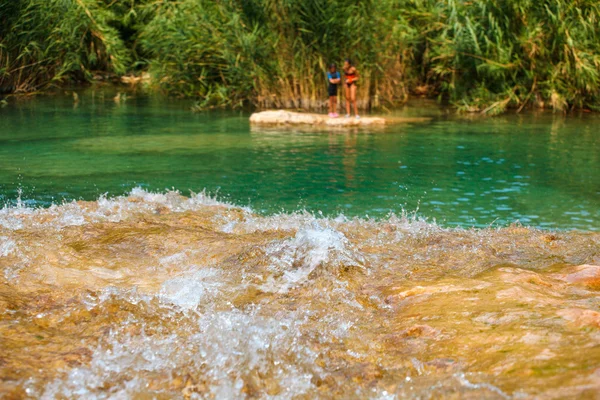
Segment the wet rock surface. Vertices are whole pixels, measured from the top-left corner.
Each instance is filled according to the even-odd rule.
[[[597,284],[600,234],[571,232],[549,233],[516,226],[502,229],[456,230],[394,216],[382,221],[315,218],[303,213],[266,217],[199,195],[187,199],[175,193],[154,194],[136,190],[129,197],[67,204],[46,209],[6,208],[0,211],[0,397],[13,398],[341,398],[587,398],[600,390],[600,296]]]
[[[376,117],[346,118],[342,117],[338,118],[331,118],[327,115],[295,112],[283,110],[272,110],[268,111],[258,112],[251,115],[250,119],[250,123],[255,125],[300,126],[346,127],[362,127],[360,126],[374,127],[378,126],[382,127],[386,125],[402,123],[421,123],[429,121],[429,118],[392,118]]]

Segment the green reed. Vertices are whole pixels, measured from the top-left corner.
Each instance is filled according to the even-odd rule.
[[[313,108],[322,106],[326,86],[325,77],[327,65],[332,61],[340,65],[346,57],[355,58],[362,73],[361,103],[367,107],[380,90],[386,90],[385,68],[392,60],[391,51],[394,47],[384,40],[395,24],[392,18],[383,18],[383,9],[392,3],[372,0],[365,1],[317,0],[308,1],[294,0],[283,1],[267,0],[225,1],[182,0],[178,2],[159,1],[146,5],[146,10],[151,9],[153,16],[141,32],[140,39],[143,48],[151,54],[150,70],[159,87],[170,93],[183,96],[197,96],[202,99],[201,106],[234,105],[249,103],[265,107]]]
[[[131,62],[128,49],[124,45],[118,31],[110,25],[117,17],[104,3],[93,0],[21,0],[23,1],[0,1],[0,92],[29,92],[38,90],[52,83],[70,80],[90,80],[94,71],[108,71],[116,73],[124,73]]]
[[[600,77],[600,43],[598,39],[600,32],[600,3],[590,0],[561,1],[551,0],[486,0],[474,2],[448,0],[441,2],[430,0],[408,1],[413,7],[402,12],[413,26],[428,26],[427,30],[422,31],[424,75],[435,86],[436,90],[464,109],[481,111],[485,113],[499,113],[510,107],[521,109],[528,106],[549,107],[559,111],[569,108],[597,108]],[[421,10],[430,10],[426,16],[422,16]]]
[[[551,108],[560,111],[576,108],[597,109],[600,84],[600,4],[591,0],[484,0],[475,2],[460,0],[57,0],[24,0],[0,3],[0,92],[33,92],[51,83],[91,79],[95,71],[119,74],[149,70],[153,87],[171,95],[198,99],[197,108],[252,106],[314,109],[323,106],[326,95],[326,67],[331,62],[341,64],[346,56],[354,59],[360,72],[359,103],[364,108],[393,105],[404,101],[412,94],[434,96],[465,111],[498,114],[509,108],[520,110],[529,107]]]

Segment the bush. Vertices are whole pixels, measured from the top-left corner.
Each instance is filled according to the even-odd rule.
[[[91,76],[91,72],[95,70],[123,73],[130,62],[129,52],[124,45],[116,29],[110,26],[110,22],[116,18],[103,2],[92,0],[25,0],[0,3],[0,11],[2,26],[0,49],[0,92],[25,92],[36,91],[51,83],[61,83],[67,80],[88,80]]]
[[[528,105],[562,110],[566,107],[597,108],[600,71],[600,3],[592,0],[507,0],[503,1],[485,0],[474,2],[451,0],[442,1],[406,1],[413,6],[403,11],[404,18],[419,26],[430,27],[424,31],[425,53],[419,56],[425,60],[427,79],[435,83],[439,91],[452,102],[466,109],[479,110],[488,113],[498,113],[509,107],[522,108]]]
[[[237,105],[249,102],[264,107],[293,107],[314,108],[322,102],[326,86],[326,65],[351,57],[357,60],[361,76],[363,106],[368,106],[371,98],[381,92],[391,101],[400,92],[405,98],[405,90],[399,78],[401,69],[395,69],[389,74],[385,69],[398,61],[398,41],[389,42],[393,33],[394,19],[387,14],[393,7],[394,1],[289,0],[285,1],[259,0],[234,1],[184,0],[176,2],[162,1],[148,5],[153,16],[140,35],[142,46],[151,56],[151,72],[162,89],[175,95],[200,97],[206,105]]]
[[[592,0],[482,0],[477,2],[460,0],[57,0],[24,0],[0,2],[0,91],[24,92],[38,90],[49,83],[89,79],[94,69],[119,74],[138,69],[149,69],[156,88],[171,95],[198,98],[198,108],[250,105],[262,107],[318,108],[326,97],[326,69],[330,62],[341,63],[347,56],[354,59],[360,72],[359,106],[364,108],[406,101],[409,91],[435,96],[464,110],[495,114],[510,108],[541,107],[563,110],[571,108],[598,108],[600,83],[600,3]]]

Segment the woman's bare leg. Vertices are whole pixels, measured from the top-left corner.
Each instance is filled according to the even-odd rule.
[[[346,84],[345,86],[345,92],[346,96],[345,96],[347,115],[350,115],[351,111],[351,88],[349,88]]]
[[[358,116],[358,111],[357,106],[356,95],[357,87],[356,85],[352,85],[351,90],[352,104],[353,102],[354,112],[355,116]]]

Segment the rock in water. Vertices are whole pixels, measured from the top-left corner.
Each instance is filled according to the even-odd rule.
[[[250,118],[251,124],[260,125],[289,125],[296,126],[300,125],[315,126],[342,127],[379,126],[383,127],[388,124],[395,123],[428,122],[429,118],[402,118],[388,119],[380,117],[361,117],[359,120],[353,117],[349,118],[331,118],[326,115],[307,113],[301,113],[282,110],[273,110],[254,113]]]

